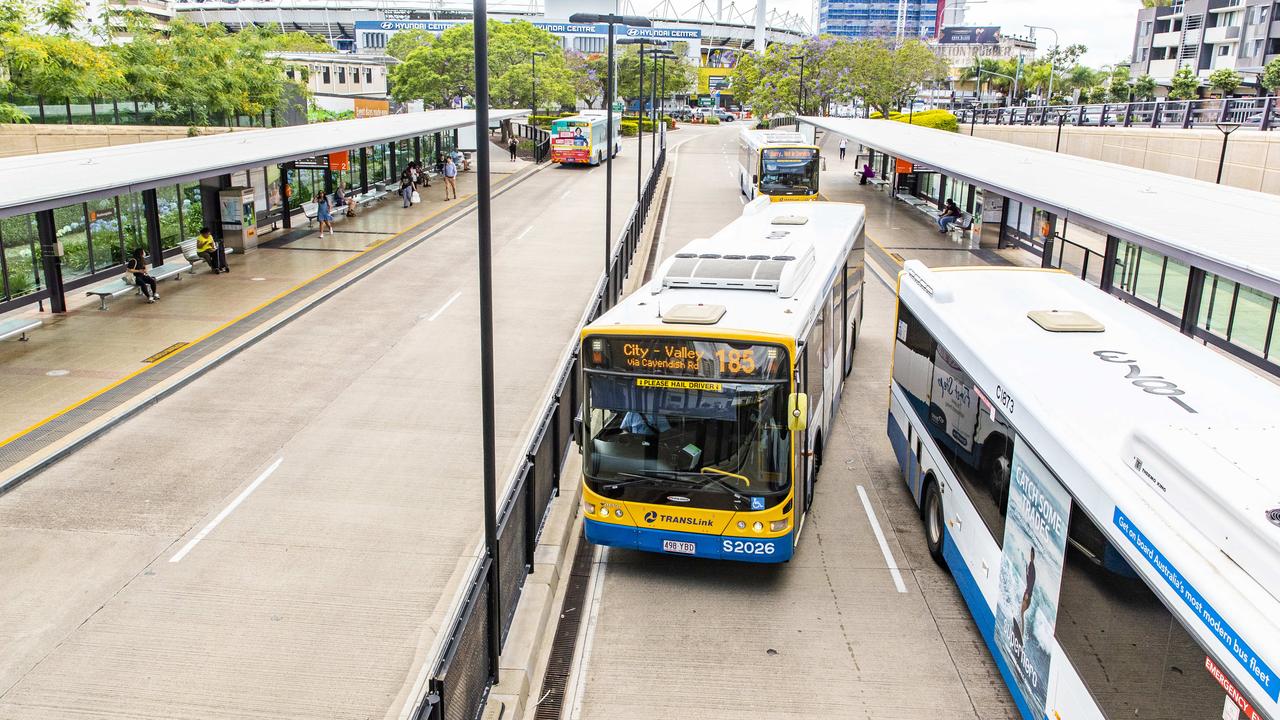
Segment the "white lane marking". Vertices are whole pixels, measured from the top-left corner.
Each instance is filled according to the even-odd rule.
[[[207,536],[232,512],[251,494],[281,465],[283,458],[279,458],[266,469],[225,508],[194,537],[169,559],[169,563],[176,563],[180,561],[201,541]]]
[[[436,319],[456,301],[461,296],[461,291],[457,291],[451,295],[443,305],[427,318],[428,323]]]
[[[740,200],[741,204],[745,205],[747,202],[745,196],[741,194],[739,194],[738,199]]]
[[[858,485],[857,490],[873,530],[893,579],[896,588],[899,593],[906,593],[907,591],[900,572],[880,526],[876,514],[862,485]]]
[[[574,190],[570,189],[564,192],[560,197],[560,199],[565,199],[569,197],[572,193],[573,191]]]
[[[523,231],[516,236],[515,240],[518,241],[524,238],[535,226],[531,225],[526,227]]]
[[[603,578],[608,556],[608,547],[597,547],[598,562],[593,564],[593,575],[591,579],[591,606],[583,639],[583,649],[580,657],[574,684],[574,697],[570,716],[570,720],[578,720],[581,716],[583,701],[585,693],[585,681],[602,599]]]

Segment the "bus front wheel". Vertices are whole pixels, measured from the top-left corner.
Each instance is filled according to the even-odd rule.
[[[923,509],[926,543],[930,556],[940,565],[946,566],[943,555],[944,531],[945,524],[941,494],[938,484],[931,476],[926,483]]]

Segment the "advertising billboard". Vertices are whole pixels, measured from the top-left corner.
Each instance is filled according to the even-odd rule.
[[[939,44],[979,44],[984,45],[999,44],[1001,40],[1001,28],[997,26],[956,26],[943,28],[939,40]]]

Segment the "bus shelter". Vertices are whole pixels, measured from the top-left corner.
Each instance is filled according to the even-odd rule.
[[[885,120],[805,117],[800,121],[860,143],[865,159],[890,186],[890,191],[908,202],[941,209],[948,198],[972,216],[978,244],[990,247],[1023,247],[1041,258],[1042,267],[1061,268],[1176,325],[1183,334],[1216,346],[1273,374],[1280,374],[1280,328],[1276,328],[1280,289],[1280,244],[1273,239],[1275,218],[1280,217],[1280,196],[1223,186],[1183,177]]]
[[[66,312],[66,293],[120,274],[127,255],[141,247],[151,265],[161,265],[206,224],[220,238],[227,212],[245,213],[243,227],[277,224],[289,229],[297,212],[318,192],[332,193],[340,183],[359,193],[394,182],[411,161],[433,168],[439,155],[457,148],[459,131],[474,127],[474,110],[430,111],[271,129],[257,129],[155,142],[0,158],[0,226],[0,313],[46,300],[52,312]],[[490,110],[491,121],[497,122],[524,114],[517,110]],[[233,205],[225,198],[238,194],[243,200]]]

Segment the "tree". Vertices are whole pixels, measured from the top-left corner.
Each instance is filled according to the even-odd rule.
[[[49,0],[40,10],[43,22],[51,28],[55,30],[57,34],[68,37],[72,36],[78,25],[84,19],[83,8],[76,0]]]
[[[404,61],[412,51],[418,48],[430,46],[435,39],[435,35],[426,30],[414,28],[395,32],[387,42],[386,47],[387,54],[399,60]]]
[[[300,31],[286,32],[281,31],[278,27],[275,31],[265,30],[263,37],[266,47],[272,51],[287,52],[331,53],[336,52],[335,48],[319,36]]]
[[[1167,96],[1169,100],[1190,100],[1196,98],[1200,82],[1194,72],[1189,68],[1184,67],[1178,69],[1171,78],[1170,90]]]
[[[1109,89],[1107,101],[1112,102],[1119,103],[1128,102],[1131,90],[1130,80],[1131,78],[1129,66],[1120,65],[1115,68],[1110,75],[1108,88]]]
[[[1280,57],[1268,63],[1265,67],[1260,79],[1260,83],[1265,89],[1274,94],[1280,86]]]
[[[1136,79],[1133,88],[1135,98],[1142,101],[1154,100],[1156,94],[1157,84],[1155,80],[1149,74],[1145,74]]]
[[[893,108],[903,105],[924,83],[946,76],[946,64],[919,40],[910,40],[895,49],[880,40],[861,40],[853,42],[856,65],[851,70],[852,94],[886,117]]]
[[[572,49],[565,54],[566,69],[569,73],[574,90],[575,98],[585,103],[589,108],[593,108],[603,95],[603,87],[599,80],[595,64],[582,53]]]
[[[1220,68],[1211,72],[1208,78],[1208,82],[1209,86],[1220,93],[1223,99],[1235,92],[1244,81],[1240,73],[1230,68]]]

